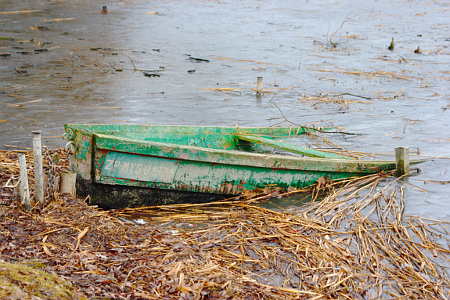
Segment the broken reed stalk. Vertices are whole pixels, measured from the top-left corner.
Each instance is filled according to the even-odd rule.
[[[310,106],[316,108],[322,104],[336,104],[340,108],[348,108],[350,104],[368,104],[373,103],[370,98],[358,95],[346,93],[335,94],[331,93],[321,93],[317,95],[310,95],[302,94],[299,100],[303,101],[307,101],[311,103]],[[368,100],[359,100],[344,98],[344,96],[349,96],[363,98]]]
[[[321,151],[332,153],[334,153],[345,156],[353,158],[358,158],[359,156],[357,152],[350,151],[341,146],[338,145],[332,142],[318,134],[311,132],[306,132],[306,134],[311,140],[315,142],[316,148]],[[340,149],[337,151],[324,148],[328,145],[327,144],[333,145],[336,149]]]
[[[318,72],[341,73],[351,75],[362,76],[367,78],[370,79],[374,77],[378,77],[381,76],[386,77],[390,77],[394,79],[406,80],[407,81],[411,80],[416,78],[400,75],[399,74],[395,72],[383,71],[370,71],[368,72],[360,70],[356,70],[350,71],[342,68],[338,68],[333,70],[329,69],[315,69],[309,68],[307,69],[312,70]]]

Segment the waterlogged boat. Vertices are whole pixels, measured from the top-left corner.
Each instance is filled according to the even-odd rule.
[[[70,157],[71,164],[77,173],[77,193],[81,195],[90,195],[90,203],[107,208],[117,208],[180,203],[211,201],[269,187],[277,187],[285,190],[313,185],[320,177],[332,180],[396,169],[395,161],[364,161],[352,159],[332,153],[315,150],[286,143],[281,140],[302,137],[307,131],[316,130],[302,127],[296,128],[255,128],[182,126],[112,125],[92,125],[66,124],[65,129],[69,147],[73,153]]]

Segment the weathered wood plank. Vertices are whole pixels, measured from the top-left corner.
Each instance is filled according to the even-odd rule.
[[[168,158],[220,164],[250,166],[254,167],[269,168],[275,170],[289,169],[299,171],[306,171],[343,172],[367,174],[379,172],[385,170],[391,170],[395,168],[395,161],[366,161],[302,157],[292,157],[277,155],[272,155],[239,151],[223,150],[155,142],[97,134],[95,136],[95,145],[97,149],[107,150]]]
[[[308,156],[309,157],[325,158],[334,159],[352,159],[347,157],[332,153],[329,153],[303,147],[288,144],[275,140],[257,136],[249,135],[245,135],[239,134],[235,136],[238,138],[238,139],[275,148],[283,150]]]
[[[331,180],[352,176],[357,174],[342,172],[311,171],[305,172],[289,169],[274,169],[239,165],[218,164],[202,161],[176,160],[162,157],[147,156],[111,151],[97,150],[95,162],[95,182],[113,185],[124,185],[157,188],[161,189],[235,195],[248,190],[261,189],[270,185],[286,189],[290,187],[300,188],[313,184],[320,176],[327,177]]]
[[[399,148],[395,148],[396,162],[396,176],[401,176],[406,174],[409,173],[410,169],[409,163],[409,148],[407,147],[397,147]]]

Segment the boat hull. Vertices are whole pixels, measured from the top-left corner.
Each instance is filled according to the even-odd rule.
[[[96,205],[104,209],[119,209],[131,207],[139,207],[163,205],[191,203],[203,203],[216,201],[230,197],[225,195],[206,193],[191,192],[153,188],[135,186],[119,185],[113,185],[94,182],[82,178],[77,176],[77,195],[84,197],[88,196],[88,201],[89,205]]]
[[[96,132],[92,126],[87,128],[82,125],[66,125],[67,136],[73,147],[73,153],[70,157],[71,163],[78,175],[79,183],[77,192],[81,195],[90,193],[90,203],[107,208],[117,208],[193,202],[206,202],[248,193],[253,193],[272,189],[289,190],[306,187],[315,183],[320,178],[334,180],[380,172],[395,169],[395,162],[379,162],[342,159],[275,155],[241,150],[243,146],[252,148],[255,144],[248,142],[264,143],[290,149],[289,145],[270,139],[273,136],[292,135],[292,129],[249,128],[171,127],[167,129],[160,126],[123,127],[102,127]],[[323,155],[315,151],[309,155]],[[125,129],[134,133],[122,133]],[[294,151],[308,151],[297,148]],[[173,139],[178,143],[170,143]],[[160,134],[157,139],[153,136]],[[324,156],[331,155],[324,152]],[[296,134],[301,134],[298,129]]]

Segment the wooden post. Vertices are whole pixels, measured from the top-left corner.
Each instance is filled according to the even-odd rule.
[[[32,131],[33,137],[32,139],[33,143],[34,166],[35,176],[35,195],[36,201],[43,203],[44,199],[44,189],[43,166],[42,158],[41,135],[41,131]]]
[[[30,198],[28,182],[27,170],[26,159],[24,154],[20,154],[22,155],[19,155],[20,178],[19,193],[21,199],[21,203],[24,204],[27,210],[30,210],[31,207],[30,202]]]
[[[396,176],[401,176],[406,174],[409,173],[409,148],[407,147],[397,147],[399,148],[395,148],[396,162]]]
[[[76,195],[76,173],[67,171],[68,170],[63,170],[60,174],[60,193],[63,194],[67,193],[74,196]]]
[[[256,91],[257,89],[257,95],[261,95],[262,94],[262,90],[263,88],[262,83],[263,77],[259,76],[257,78],[257,86]]]

